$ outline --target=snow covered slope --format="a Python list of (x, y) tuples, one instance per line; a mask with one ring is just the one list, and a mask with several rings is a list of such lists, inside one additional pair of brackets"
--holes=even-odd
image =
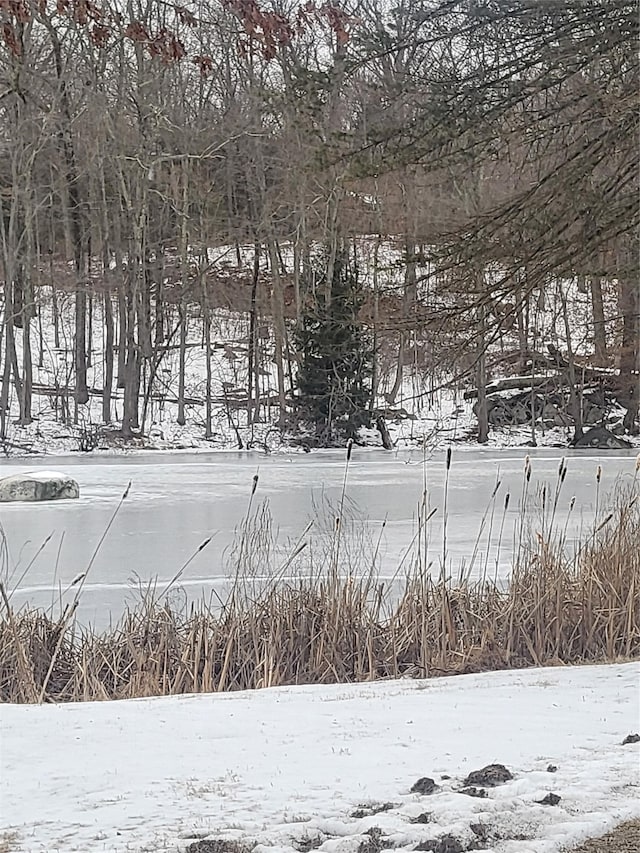
[[(231, 839), (279, 852), (316, 848), (326, 853), (354, 853), (377, 849), (492, 850), (496, 853), (549, 853), (640, 813), (638, 743), (621, 744), (626, 735), (638, 730), (640, 664), (498, 672), (424, 681), (392, 681), (369, 684), (282, 688), (253, 692), (55, 706), (0, 706), (2, 728), (0, 849), (8, 851), (84, 852), (162, 851), (224, 849), (221, 845), (203, 845), (201, 838)], [(480, 798), (459, 792), (468, 773), (492, 762), (503, 762), (514, 777)], [(416, 780), (425, 776), (433, 778), (438, 788), (428, 796), (410, 792)], [(539, 804), (551, 792), (562, 798), (556, 805)]]

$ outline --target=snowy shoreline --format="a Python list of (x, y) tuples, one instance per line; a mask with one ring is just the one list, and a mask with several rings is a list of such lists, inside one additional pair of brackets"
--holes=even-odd
[[(88, 371), (90, 388), (95, 389), (86, 405), (79, 405), (73, 425), (73, 393), (69, 385), (73, 364), (73, 349), (55, 347), (51, 298), (45, 286), (41, 295), (43, 365), (34, 365), (34, 382), (38, 383), (32, 405), (33, 423), (19, 425), (14, 390), (10, 389), (10, 416), (6, 435), (0, 451), (5, 457), (84, 454), (80, 449), (83, 437), (97, 438), (97, 448), (85, 455), (129, 455), (142, 452), (175, 452), (238, 451), (239, 437), (245, 449), (266, 453), (305, 451), (304, 436), (278, 429), (278, 409), (269, 402), (277, 391), (276, 368), (270, 355), (272, 342), (267, 340), (261, 381), (264, 402), (260, 422), (249, 425), (244, 407), (227, 399), (225, 388), (245, 389), (247, 379), (236, 358), (229, 358), (229, 348), (238, 353), (246, 346), (247, 322), (245, 315), (220, 309), (214, 317), (215, 335), (220, 344), (212, 353), (211, 367), (216, 397), (212, 404), (212, 438), (205, 438), (205, 391), (206, 363), (202, 346), (202, 318), (196, 314), (189, 317), (188, 350), (185, 380), (185, 425), (179, 425), (177, 399), (178, 352), (170, 349), (163, 355), (163, 380), (150, 398), (143, 422), (144, 436), (125, 442), (117, 432), (123, 404), (123, 389), (114, 388), (111, 396), (113, 425), (103, 423), (101, 388), (104, 384), (105, 343), (101, 305), (94, 305), (92, 363)], [(407, 366), (392, 407), (385, 396), (394, 373), (392, 365), (387, 365), (375, 402), (380, 411), (389, 411), (385, 421), (395, 450), (458, 448), (493, 448), (532, 447), (532, 424), (490, 425), (488, 443), (482, 446), (476, 442), (477, 422), (472, 399), (466, 399), (462, 389), (451, 385), (452, 376), (435, 378), (430, 371)], [(559, 426), (540, 418), (535, 427), (535, 446), (570, 450), (571, 424)], [(556, 328), (557, 318), (548, 315), (539, 333), (562, 346), (562, 331)], [(382, 449), (379, 432), (372, 427), (360, 430), (360, 446)], [(61, 317), (67, 341), (73, 338), (72, 300), (64, 300)], [(640, 436), (623, 436), (634, 448), (640, 448)], [(64, 397), (68, 416), (63, 419), (60, 407)], [(574, 292), (576, 312), (583, 296)], [(32, 347), (39, 346), (35, 326)], [(624, 411), (618, 407), (616, 416), (620, 421)], [(587, 420), (585, 429), (595, 423)]]
[[(355, 853), (375, 837), (391, 848), (409, 850), (451, 835), (465, 851), (486, 830), (487, 849), (500, 853), (553, 853), (638, 815), (638, 745), (621, 743), (638, 726), (640, 663), (494, 672), (425, 681), (400, 680), (346, 685), (271, 688), (259, 691), (80, 704), (0, 707), (2, 734), (2, 828), (8, 851), (110, 853), (198, 850), (198, 841), (207, 838), (234, 842), (238, 849), (292, 853), (311, 840), (322, 853)], [(459, 793), (466, 774), (491, 762), (503, 762), (515, 777), (479, 798)], [(411, 787), (422, 776), (433, 777), (438, 788), (430, 795), (411, 793)], [(554, 806), (540, 803), (551, 791), (562, 799)]]
[[(200, 454), (209, 453), (301, 454), (340, 450), (340, 447), (312, 448), (302, 446), (299, 438), (277, 434), (272, 426), (264, 424), (266, 437), (249, 437), (247, 430), (243, 430), (243, 447), (239, 448), (234, 438), (226, 435), (219, 439), (206, 440), (189, 428), (182, 429), (173, 424), (170, 438), (162, 441), (149, 435), (126, 442), (116, 439), (105, 446), (100, 444), (92, 451), (84, 452), (79, 449), (80, 428), (61, 430), (60, 424), (43, 420), (26, 427), (13, 426), (12, 440), (2, 447), (5, 459), (23, 459), (72, 455), (90, 462), (96, 458), (153, 454), (170, 455), (180, 453)], [(557, 428), (538, 433), (533, 446), (529, 427), (493, 430), (486, 445), (456, 434), (451, 437), (433, 435), (428, 432), (409, 434), (405, 423), (388, 425), (394, 444), (392, 450), (384, 451), (375, 430), (368, 430), (358, 445), (359, 452), (380, 452), (390, 454), (423, 450), (428, 453), (443, 451), (450, 447), (456, 452), (475, 451), (493, 451), (519, 449), (527, 451), (542, 449), (570, 452), (582, 451), (601, 453), (605, 456), (615, 453), (633, 453), (640, 449), (640, 436), (625, 436), (630, 449), (575, 448), (570, 445), (566, 430)], [(471, 417), (465, 423), (466, 435), (472, 428)]]

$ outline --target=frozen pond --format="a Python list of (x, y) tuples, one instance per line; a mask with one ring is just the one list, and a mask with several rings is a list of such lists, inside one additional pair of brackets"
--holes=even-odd
[[(276, 544), (269, 560), (263, 553), (256, 568), (259, 574), (270, 574), (282, 564), (312, 518), (315, 523), (304, 539), (311, 543), (305, 552), (319, 557), (341, 500), (345, 469), (345, 452), (271, 455), (229, 453), (150, 455), (119, 457), (63, 457), (29, 460), (4, 460), (0, 465), (0, 476), (40, 468), (67, 472), (80, 482), (80, 500), (38, 504), (0, 504), (0, 522), (5, 538), (0, 545), (0, 570), (16, 606), (26, 601), (45, 607), (73, 599), (72, 581), (90, 566), (80, 598), (79, 619), (103, 626), (137, 598), (140, 589), (155, 579), (160, 590), (187, 564), (172, 592), (174, 604), (205, 595), (208, 599), (234, 571), (234, 543), (248, 508), (254, 474), (260, 475), (252, 510), (267, 500)], [(350, 521), (341, 548), (341, 565), (365, 571), (375, 557), (382, 577), (392, 577), (401, 563), (404, 570), (415, 558), (418, 509), (426, 481), (429, 507), (436, 510), (425, 535), (419, 537), (423, 555), (426, 545), (433, 572), (440, 572), (444, 553), (446, 572), (455, 577), (465, 566), (472, 576), (508, 577), (514, 545), (520, 538), (519, 511), (523, 496), (525, 450), (453, 450), (445, 507), (446, 454), (438, 453), (424, 462), (420, 453), (388, 453), (355, 449), (349, 466), (344, 507)], [(618, 452), (598, 456), (588, 451), (570, 452), (531, 450), (532, 471), (527, 500), (531, 505), (545, 482), (552, 498), (563, 454), (568, 468), (554, 518), (561, 527), (567, 522), (570, 537), (592, 522), (597, 498), (596, 469), (601, 462), (603, 470), (598, 499), (602, 509), (622, 483), (638, 488), (634, 479), (636, 452)], [(501, 541), (499, 534), (507, 491), (510, 495)], [(121, 497), (130, 481), (129, 495), (113, 517)], [(502, 482), (492, 504), (491, 496), (498, 478)], [(446, 509), (447, 523), (445, 553), (443, 523)], [(209, 545), (199, 552), (200, 545), (211, 536)], [(569, 514), (570, 501), (575, 496), (575, 506)]]

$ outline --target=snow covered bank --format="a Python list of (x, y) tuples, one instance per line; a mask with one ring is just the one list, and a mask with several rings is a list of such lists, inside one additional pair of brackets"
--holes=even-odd
[[(2, 729), (2, 828), (6, 850), (55, 853), (147, 851), (206, 850), (196, 839), (226, 838), (279, 853), (316, 847), (324, 853), (356, 853), (380, 844), (396, 849), (439, 849), (427, 844), (448, 834), (460, 841), (460, 850), (476, 849), (485, 831), (485, 848), (500, 853), (550, 853), (632, 816), (640, 816), (638, 744), (621, 745), (626, 735), (638, 730), (640, 663), (618, 665), (497, 672), (426, 681), (391, 681), (366, 684), (284, 688), (239, 693), (68, 705), (0, 706)], [(504, 762), (515, 778), (477, 798), (459, 792), (466, 774), (491, 762)], [(439, 788), (429, 796), (410, 793), (411, 786), (422, 776), (433, 777)], [(562, 797), (556, 806), (539, 804), (550, 792)]]
[[(78, 407), (77, 423), (73, 424), (73, 358), (74, 301), (70, 294), (58, 295), (63, 347), (55, 345), (53, 305), (49, 291), (43, 286), (39, 298), (40, 323), (32, 325), (32, 347), (42, 355), (34, 361), (33, 423), (19, 425), (14, 388), (10, 389), (11, 406), (6, 441), (0, 443), (0, 452), (10, 456), (59, 455), (78, 452), (86, 440), (97, 455), (136, 453), (145, 450), (237, 450), (239, 446), (263, 452), (291, 451), (300, 445), (301, 437), (278, 429), (277, 372), (273, 359), (273, 341), (268, 332), (261, 344), (259, 383), (263, 404), (260, 422), (249, 425), (241, 399), (246, 397), (248, 317), (242, 313), (218, 309), (212, 319), (213, 348), (210, 362), (213, 384), (211, 438), (205, 438), (206, 357), (203, 345), (203, 320), (196, 305), (189, 311), (185, 376), (185, 425), (178, 425), (179, 353), (176, 346), (167, 347), (150, 389), (142, 436), (125, 442), (117, 430), (123, 413), (123, 389), (115, 387), (112, 396), (113, 426), (102, 424), (102, 396), (106, 340), (101, 302), (94, 303), (92, 319), (92, 361), (88, 370), (89, 402)], [(448, 386), (457, 368), (453, 362), (445, 373), (407, 363), (387, 424), (395, 448), (442, 448), (452, 444), (476, 447), (477, 423), (472, 400), (465, 399), (461, 388)], [(492, 423), (487, 446), (494, 448), (530, 446), (532, 439), (531, 425), (498, 426)], [(572, 431), (569, 426), (554, 426), (539, 422), (534, 433), (537, 447), (568, 447)], [(388, 353), (381, 361), (379, 394), (375, 404), (383, 411), (389, 409), (386, 394), (395, 382), (396, 358)], [(557, 308), (545, 312), (535, 333), (543, 340), (551, 340), (562, 348), (564, 341)], [(588, 328), (588, 299), (573, 287), (572, 298), (578, 328)], [(361, 440), (371, 447), (381, 447), (381, 438), (376, 428), (361, 430)], [(401, 254), (394, 252), (388, 266), (391, 276), (398, 274)], [(626, 437), (634, 447), (640, 447), (640, 436)], [(253, 257), (253, 247), (246, 248), (245, 264)], [(21, 341), (17, 340), (19, 362), (22, 358)], [(591, 339), (586, 335), (580, 338), (583, 346)], [(232, 250), (223, 246), (221, 257)], [(493, 346), (495, 357), (502, 350)], [(617, 408), (619, 421), (624, 412)]]

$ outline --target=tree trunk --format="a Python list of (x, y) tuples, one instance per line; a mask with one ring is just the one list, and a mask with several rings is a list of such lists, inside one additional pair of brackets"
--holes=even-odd
[(42, 309), (40, 308), (37, 313), (38, 323), (38, 368), (41, 369), (44, 367), (44, 330), (42, 320)]
[(45, 20), (45, 24), (50, 36), (59, 89), (61, 114), (58, 138), (64, 165), (64, 177), (69, 225), (69, 231), (72, 239), (74, 263), (76, 279), (75, 288), (75, 329), (74, 346), (75, 392), (76, 411), (77, 406), (88, 402), (86, 351), (86, 277), (82, 203), (80, 185), (80, 179), (72, 136), (73, 122), (64, 73), (64, 64), (62, 56), (62, 45), (53, 25)]
[(640, 407), (640, 295), (637, 282), (626, 277), (620, 280), (620, 292), (619, 303), (623, 320), (622, 341), (620, 356), (620, 378), (622, 389), (622, 396), (621, 401), (626, 409), (623, 425), (629, 434), (636, 435), (640, 430), (638, 419)]
[(56, 284), (53, 269), (53, 250), (49, 248), (49, 266), (50, 284), (52, 292), (52, 307), (54, 330), (54, 347), (58, 350), (60, 347), (60, 316)]
[(185, 382), (186, 360), (187, 326), (187, 308), (185, 302), (187, 295), (189, 268), (189, 243), (188, 224), (189, 190), (188, 161), (184, 158), (181, 164), (181, 183), (182, 187), (181, 210), (181, 238), (180, 242), (181, 260), (181, 290), (179, 306), (180, 332), (179, 345), (178, 410), (177, 423), (182, 426), (186, 424), (185, 411)]
[(155, 272), (154, 303), (154, 314), (155, 320), (154, 339), (156, 348), (164, 342), (165, 338), (164, 306), (163, 291), (164, 263), (164, 250), (162, 246), (158, 246), (159, 253), (156, 259)]
[(478, 423), (478, 443), (487, 443), (489, 434), (488, 417), (487, 397), (486, 390), (487, 381), (486, 368), (486, 306), (483, 299), (478, 309), (478, 335), (477, 342), (478, 346), (477, 359), (477, 383), (478, 399), (476, 405), (476, 412)]
[(295, 314), (295, 324), (298, 329), (301, 324), (301, 317), (302, 313), (301, 308), (302, 304), (301, 299), (301, 267), (302, 261), (300, 244), (301, 242), (301, 232), (303, 228), (302, 223), (300, 223), (295, 236), (293, 244), (293, 272), (294, 292)]
[(569, 385), (570, 399), (570, 409), (574, 422), (574, 431), (573, 444), (583, 437), (582, 406), (581, 396), (578, 391), (576, 376), (574, 355), (572, 347), (571, 333), (566, 298), (562, 288), (562, 284), (559, 284), (563, 318), (567, 347), (567, 369)]
[(139, 415), (138, 411), (139, 395), (139, 380), (140, 362), (138, 349), (135, 338), (135, 301), (134, 296), (130, 291), (127, 295), (126, 308), (126, 353), (124, 373), (124, 396), (122, 430), (124, 438), (131, 438), (133, 431), (139, 427)]
[(102, 406), (102, 419), (105, 424), (111, 423), (111, 401), (113, 385), (113, 376), (114, 360), (113, 356), (114, 342), (114, 325), (113, 312), (110, 292), (106, 290), (103, 297), (104, 320), (105, 324), (104, 355), (104, 372)]
[(377, 234), (374, 250), (374, 256), (372, 277), (373, 291), (373, 313), (372, 336), (372, 348), (373, 354), (371, 384), (371, 394), (369, 404), (369, 410), (372, 415), (377, 397), (379, 380), (378, 345), (379, 313), (379, 252), (381, 241), (381, 235)]
[(76, 287), (75, 296), (75, 332), (74, 355), (76, 391), (75, 398), (78, 405), (87, 403), (89, 398), (87, 384), (86, 345), (86, 292), (83, 282)]
[(403, 372), (405, 361), (405, 351), (407, 335), (404, 327), (409, 326), (412, 309), (415, 305), (417, 295), (416, 286), (416, 262), (415, 258), (416, 246), (412, 241), (407, 241), (405, 249), (406, 255), (406, 261), (404, 287), (401, 322), (403, 327), (400, 332), (395, 380), (391, 390), (385, 395), (389, 404), (394, 405), (403, 381)]
[(390, 450), (394, 447), (385, 420), (383, 416), (378, 416), (376, 419), (376, 427), (380, 434), (383, 447), (386, 450)]
[(394, 405), (403, 381), (403, 372), (405, 357), (405, 334), (401, 329), (399, 338), (395, 377), (393, 386), (389, 392), (384, 396), (389, 405)]
[(252, 284), (250, 302), (248, 364), (247, 409), (248, 425), (255, 423), (259, 417), (260, 399), (259, 401), (258, 366), (257, 305), (257, 292), (259, 279), (260, 259), (260, 241), (256, 238), (254, 242), (254, 255)]
[(32, 356), (30, 336), (30, 327), (31, 321), (29, 308), (24, 308), (23, 313), (22, 338), (23, 351), (22, 368), (22, 377), (20, 401), (20, 412), (19, 419), (21, 425), (29, 425), (32, 421), (31, 409), (32, 401)]
[(178, 407), (177, 422), (180, 426), (184, 426), (186, 422), (185, 411), (185, 381), (186, 359), (187, 327), (187, 312), (182, 297), (178, 307), (179, 313), (180, 332), (179, 339), (179, 364), (178, 387)]
[(153, 349), (151, 325), (151, 297), (152, 291), (155, 287), (154, 278), (154, 270), (155, 260), (152, 261), (151, 254), (157, 254), (150, 251), (145, 248), (142, 260), (143, 267), (142, 274), (142, 281), (141, 296), (138, 307), (138, 318), (139, 340), (141, 355), (144, 359), (149, 359), (152, 357)]
[[(529, 332), (528, 323), (528, 308), (529, 298), (524, 288), (518, 283), (516, 287), (515, 296), (515, 305), (517, 329), (520, 360), (520, 373), (525, 371), (528, 346), (528, 336)], [(501, 318), (500, 325), (501, 341), (503, 330), (503, 321)]]
[(591, 288), (592, 306), (594, 329), (594, 338), (595, 360), (596, 365), (604, 367), (607, 363), (607, 355), (606, 332), (602, 286), (602, 279), (598, 276), (591, 278)]
[[(117, 376), (117, 388), (124, 388), (125, 384), (127, 341), (127, 312), (126, 285), (122, 274), (118, 286), (118, 353)], [(119, 262), (118, 269), (122, 269)], [(118, 261), (122, 260), (119, 257)]]
[(86, 353), (86, 364), (87, 368), (92, 368), (92, 360), (93, 324), (93, 320), (94, 300), (92, 292), (89, 292), (87, 306), (87, 330)]
[(278, 421), (280, 426), (284, 425), (286, 410), (285, 375), (284, 362), (285, 327), (284, 312), (284, 299), (282, 282), (281, 278), (275, 241), (270, 237), (268, 241), (268, 249), (272, 283), (272, 297), (271, 301), (274, 331), (274, 356), (276, 367), (278, 389), (279, 415)]
[(211, 359), (212, 352), (211, 345), (211, 318), (209, 309), (205, 303), (204, 312), (204, 325), (205, 347), (206, 370), (205, 399), (205, 438), (210, 439), (213, 437), (212, 423), (212, 382)]
[(0, 390), (0, 432), (2, 439), (6, 438), (7, 432), (7, 419), (9, 415), (9, 403), (11, 375), (16, 358), (13, 319), (13, 303), (12, 296), (13, 286), (8, 276), (5, 285), (5, 306), (4, 329), (4, 355), (2, 377), (2, 384)]

